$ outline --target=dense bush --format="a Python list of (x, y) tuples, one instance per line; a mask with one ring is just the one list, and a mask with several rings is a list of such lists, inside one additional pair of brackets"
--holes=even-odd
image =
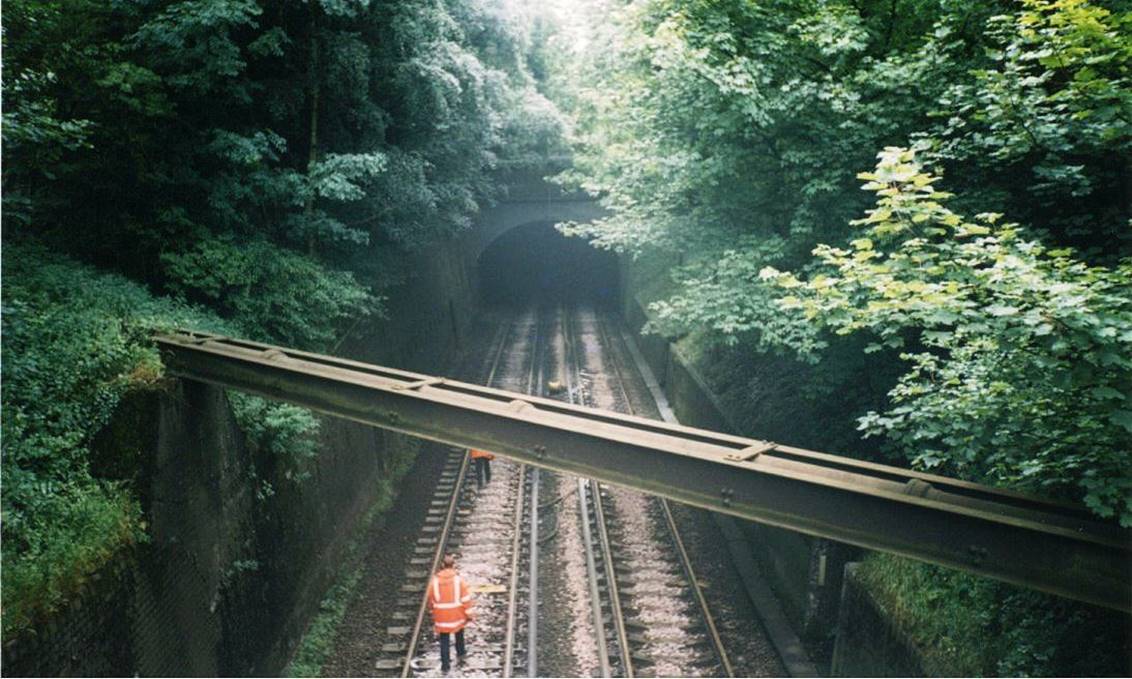
[[(226, 334), (243, 334), (240, 328), (199, 307), (151, 295), (140, 285), (33, 246), (9, 245), (4, 249), (3, 328), (4, 346), (2, 404), (4, 442), (2, 465), (4, 632), (20, 628), (64, 603), (99, 566), (145, 536), (143, 518), (131, 480), (137, 469), (117, 469), (124, 478), (102, 478), (91, 471), (92, 445), (128, 393), (155, 388), (164, 371), (151, 337), (155, 331), (187, 327)], [(315, 455), (318, 422), (308, 410), (233, 392), (229, 396), (235, 417), (254, 448), (280, 458), (284, 477), (301, 482), (305, 461)]]
[[(1005, 10), (993, 1), (955, 4), (916, 0), (896, 2), (685, 2), (641, 0), (596, 13), (591, 39), (602, 48), (576, 56), (557, 77), (579, 120), (579, 158), (564, 180), (600, 193), (611, 215), (591, 223), (566, 225), (563, 230), (633, 256), (658, 250), (679, 256), (671, 295), (654, 303), (652, 328), (667, 334), (706, 333), (706, 342), (745, 348), (755, 366), (768, 351), (797, 353), (799, 360), (829, 365), (829, 333), (871, 332), (881, 339), (866, 351), (885, 351), (905, 364), (899, 382), (876, 385), (890, 397), (887, 408), (841, 413), (914, 465), (1083, 501), (1100, 515), (1132, 523), (1127, 445), (1132, 429), (1129, 391), (1129, 262), (1127, 163), (1113, 162), (1132, 148), (1126, 112), (1132, 100), (1127, 31), (1132, 14), (1113, 3), (1078, 0), (1028, 0)], [(923, 169), (896, 168), (894, 160), (864, 177), (882, 202), (858, 222), (870, 205), (856, 178), (883, 146), (914, 142)], [(823, 372), (841, 376), (831, 391), (841, 392), (860, 376), (836, 366)], [(934, 184), (946, 171), (947, 208)], [(788, 399), (804, 395), (807, 385), (793, 381)], [(963, 219), (961, 213), (988, 214), (986, 219)]]
[(168, 289), (175, 294), (206, 305), (224, 317), (233, 319), (256, 334), (288, 346), (327, 350), (333, 346), (350, 323), (361, 317), (380, 312), (379, 301), (348, 272), (329, 270), (311, 258), (260, 240), (241, 243), (227, 240), (209, 239), (197, 242), (186, 252), (165, 254), (162, 259), (169, 279)]
[(1001, 223), (1001, 214), (983, 213), (970, 220), (950, 210), (937, 178), (924, 171), (913, 150), (891, 148), (883, 152), (876, 171), (861, 174), (878, 196), (877, 206), (856, 223), (862, 230), (845, 248), (819, 246), (814, 252), (822, 263), (805, 280), (767, 268), (760, 275), (784, 291), (778, 306), (839, 334), (864, 333), (877, 340), (864, 351), (893, 348), (910, 367), (889, 393), (889, 408), (862, 416), (859, 427), (869, 435), (881, 435), (919, 467), (1044, 494), (1083, 500), (1094, 513), (1132, 527), (1132, 409), (1127, 405), (1132, 377), (1132, 259), (1114, 267), (1091, 267), (1073, 258), (1070, 249), (1047, 249), (1015, 224)]
[(140, 509), (132, 491), (120, 482), (92, 477), (89, 461), (91, 443), (127, 392), (152, 386), (162, 375), (162, 365), (149, 337), (153, 330), (185, 326), (222, 331), (228, 327), (210, 314), (184, 304), (152, 297), (144, 288), (119, 276), (104, 274), (36, 247), (9, 245), (4, 248), (2, 402), (3, 437), (3, 553), (4, 631), (16, 628), (61, 604), (87, 576), (120, 548), (143, 538)]

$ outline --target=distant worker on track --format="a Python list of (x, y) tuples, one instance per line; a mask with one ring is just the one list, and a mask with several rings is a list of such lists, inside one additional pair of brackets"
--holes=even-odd
[(455, 558), (451, 555), (444, 555), (442, 568), (434, 575), (429, 584), (428, 605), (434, 621), (434, 631), (438, 635), (440, 644), (441, 669), (447, 672), (450, 668), (450, 635), (454, 634), (457, 659), (461, 660), (467, 655), (464, 631), (465, 626), (474, 619), (472, 613), (473, 601), (471, 592), (465, 580), (455, 569)]
[(490, 482), (491, 478), (491, 474), (490, 461), (494, 459), (494, 454), (487, 451), (476, 449), (471, 449), (470, 454), (475, 464), (476, 470), (477, 488), (482, 489), (485, 484)]

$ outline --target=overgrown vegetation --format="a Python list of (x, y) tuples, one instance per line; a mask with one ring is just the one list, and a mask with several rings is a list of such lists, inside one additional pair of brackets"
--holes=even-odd
[(912, 636), (929, 676), (1119, 676), (1128, 661), (1130, 630), (1128, 617), (1117, 612), (1077, 606), (1063, 599), (890, 555), (874, 554), (863, 561), (857, 572), (877, 603), (902, 631)]
[[(674, 294), (653, 304), (655, 329), (673, 335), (706, 330), (706, 341), (745, 347), (751, 355), (782, 351), (818, 363), (834, 337), (860, 332), (878, 338), (863, 349), (907, 364), (883, 411), (850, 413), (868, 435), (883, 435), (889, 450), (919, 466), (1085, 501), (1096, 513), (1132, 525), (1127, 444), (1132, 436), (1129, 282), (1130, 260), (1125, 163), (1112, 161), (1132, 151), (1129, 12), (1084, 0), (1027, 0), (1006, 12), (993, 2), (953, 4), (926, 1), (805, 3), (796, 1), (697, 3), (639, 0), (597, 15), (587, 53), (565, 61), (554, 86), (567, 91), (578, 120), (580, 158), (564, 180), (600, 193), (612, 215), (600, 221), (563, 227), (597, 245), (634, 255), (654, 251), (678, 254)], [(914, 144), (915, 151), (886, 151), (876, 172), (860, 174), (893, 141)], [(875, 209), (857, 177), (880, 196)]]
[[(147, 336), (156, 327), (191, 326), (326, 352), (383, 315), (385, 292), (406, 277), (405, 255), (458, 233), (497, 192), (490, 173), (498, 166), (536, 163), (557, 148), (562, 125), (555, 108), (538, 93), (527, 63), (528, 29), (494, 1), (432, 0), (423, 3), (350, 0), (275, 3), (252, 0), (162, 0), (132, 4), (91, 0), (13, 0), (4, 6), (3, 61), (4, 364), (3, 553), (4, 631), (9, 631), (60, 605), (79, 582), (115, 551), (144, 537), (136, 496), (127, 483), (92, 477), (89, 443), (126, 392), (157, 380), (161, 367)], [(315, 449), (315, 419), (300, 409), (237, 396), (234, 410), (253, 447), (286, 457), (293, 481), (301, 482)]]
[(143, 287), (118, 275), (106, 274), (35, 247), (9, 246), (4, 249), (3, 326), (3, 523), (4, 633), (19, 628), (65, 602), (96, 568), (122, 548), (144, 539), (140, 508), (130, 489), (119, 480), (95, 477), (88, 463), (94, 436), (109, 420), (121, 399), (131, 390), (151, 388), (163, 373), (159, 357), (147, 338), (154, 330), (185, 326), (221, 330), (227, 327), (218, 318), (182, 303), (152, 297)]
[(878, 340), (864, 351), (893, 348), (910, 367), (889, 393), (890, 408), (860, 417), (860, 428), (868, 435), (882, 435), (919, 467), (1057, 496), (1079, 498), (1098, 515), (1132, 526), (1132, 456), (1128, 455), (1132, 416), (1124, 391), (1132, 381), (1132, 257), (1112, 267), (1090, 266), (1072, 257), (1072, 250), (1045, 248), (1015, 224), (1001, 223), (1001, 214), (983, 213), (968, 221), (944, 205), (950, 196), (936, 187), (937, 177), (923, 171), (913, 150), (886, 149), (876, 171), (861, 175), (879, 195), (878, 206), (854, 223), (864, 228), (844, 249), (823, 245), (814, 250), (821, 263), (804, 281), (768, 267), (759, 274), (785, 292), (778, 302), (783, 311), (799, 310), (812, 327), (829, 326), (836, 334), (868, 333)]
[[(706, 373), (758, 436), (799, 437), (789, 415), (772, 422), (775, 410), (827, 417), (805, 444), (841, 452), (877, 454), (925, 469), (1085, 503), (1099, 517), (1132, 526), (1132, 235), (1127, 191), (1132, 147), (1132, 14), (1125, 3), (1096, 0), (1034, 0), (949, 3), (935, 0), (723, 1), (633, 0), (612, 5), (593, 3), (584, 36), (548, 48), (549, 92), (575, 115), (576, 165), (561, 181), (593, 191), (611, 211), (605, 219), (561, 226), (563, 231), (633, 257), (665, 257), (672, 262), (668, 294), (652, 303), (650, 328), (690, 345)], [(1002, 665), (1011, 673), (1057, 674), (1059, 648)], [(1018, 602), (1019, 620), (1048, 620), (1036, 598)], [(1058, 622), (1077, 631), (1086, 609), (1065, 604)], [(974, 617), (988, 599), (971, 600), (955, 592)], [(853, 444), (843, 434), (853, 426), (870, 441)], [(1018, 638), (986, 642), (999, 653)]]

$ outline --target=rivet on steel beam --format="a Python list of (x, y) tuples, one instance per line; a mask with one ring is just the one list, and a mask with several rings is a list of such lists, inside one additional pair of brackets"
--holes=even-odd
[(269, 349), (262, 352), (262, 358), (270, 360), (286, 360), (290, 357), (285, 353), (277, 349)]
[(545, 460), (547, 456), (547, 450), (546, 446), (542, 445), (534, 445), (534, 450), (539, 460)]
[(721, 489), (721, 493), (722, 503), (726, 506), (731, 506), (734, 495), (734, 490), (730, 488), (725, 487)]

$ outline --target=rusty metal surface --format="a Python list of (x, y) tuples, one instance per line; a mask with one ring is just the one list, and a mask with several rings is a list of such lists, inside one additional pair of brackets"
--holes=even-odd
[(637, 489), (726, 514), (959, 569), (1120, 610), (1132, 611), (1132, 532), (1091, 519), (1086, 509), (953, 479), (615, 413), (341, 359), (212, 335), (177, 333), (156, 339), (172, 374), (260, 394), (330, 414), (454, 445), (486, 448), (527, 463)]

